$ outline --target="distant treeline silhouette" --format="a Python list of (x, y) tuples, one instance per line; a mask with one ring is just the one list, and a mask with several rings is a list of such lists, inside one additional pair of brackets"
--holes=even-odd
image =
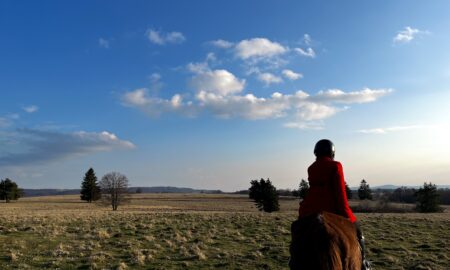
[[(390, 202), (414, 204), (418, 201), (415, 195), (418, 190), (417, 188), (400, 187), (396, 189), (372, 189), (373, 200), (378, 200), (382, 199)], [(437, 194), (439, 195), (439, 203), (442, 205), (450, 205), (450, 188), (442, 188), (437, 190)], [(277, 189), (278, 196), (289, 197), (299, 197), (299, 190), (283, 189)], [(351, 190), (354, 199), (358, 199), (358, 190)], [(247, 194), (250, 192), (247, 190), (241, 190), (233, 193), (237, 194)]]
[[(196, 193), (217, 194), (225, 193), (220, 190), (207, 190), (187, 188), (166, 186), (157, 186), (153, 187), (130, 187), (128, 190), (129, 193)], [(52, 196), (55, 195), (75, 195), (80, 194), (80, 189), (23, 189), (24, 193), (24, 197)]]
[[(393, 202), (408, 203), (416, 203), (417, 199), (415, 195), (418, 190), (419, 189), (413, 188), (401, 187), (392, 191), (392, 190), (388, 191), (384, 190), (380, 190), (379, 193), (388, 194), (389, 196), (389, 201)], [(450, 189), (446, 188), (444, 189), (437, 189), (437, 193), (439, 196), (439, 203), (443, 205), (450, 205)]]

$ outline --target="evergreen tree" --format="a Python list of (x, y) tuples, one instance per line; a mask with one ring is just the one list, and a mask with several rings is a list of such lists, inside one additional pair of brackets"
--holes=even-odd
[(345, 184), (347, 198), (348, 200), (352, 199), (353, 195), (352, 191), (348, 185), (346, 181)]
[(16, 183), (8, 178), (5, 179), (0, 181), (0, 200), (5, 200), (6, 203), (8, 203), (12, 200), (18, 200), (21, 196), (22, 198), (23, 193), (22, 189), (20, 189)]
[(301, 199), (305, 199), (306, 196), (308, 192), (310, 187), (309, 188), (309, 184), (306, 180), (302, 179), (299, 185), (299, 196)]
[(255, 180), (250, 181), (251, 185), (249, 189), (249, 198), (254, 200), (257, 207), (260, 211), (271, 212), (278, 211), (279, 209), (278, 196), (276, 188), (274, 187), (269, 179), (265, 180), (261, 178), (261, 181)]
[(372, 200), (372, 192), (368, 183), (363, 179), (361, 182), (360, 186), (358, 190), (358, 195), (360, 200), (364, 200), (369, 199), (367, 200)]
[(81, 200), (84, 200), (90, 203), (93, 201), (99, 200), (101, 197), (101, 190), (97, 182), (97, 178), (93, 169), (91, 167), (86, 173), (82, 183), (80, 194), (81, 194)]
[(430, 182), (429, 184), (425, 183), (424, 182), (424, 186), (419, 189), (415, 194), (416, 198), (417, 198), (416, 209), (420, 212), (438, 212), (443, 210), (439, 207), (439, 194), (437, 193), (437, 189), (435, 185)]

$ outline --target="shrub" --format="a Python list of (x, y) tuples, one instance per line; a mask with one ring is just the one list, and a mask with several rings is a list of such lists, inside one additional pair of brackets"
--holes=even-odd
[(5, 200), (6, 203), (8, 203), (12, 200), (17, 200), (21, 197), (22, 197), (23, 192), (14, 181), (13, 181), (8, 178), (5, 179), (0, 181), (0, 200)]
[(415, 194), (415, 195), (417, 199), (416, 205), (416, 209), (420, 212), (440, 212), (444, 210), (439, 206), (439, 194), (437, 193), (437, 189), (435, 185), (430, 182), (428, 185), (425, 181), (423, 188), (422, 186), (416, 193)]
[(279, 207), (278, 196), (276, 188), (274, 187), (269, 179), (265, 180), (261, 178), (261, 181), (255, 180), (250, 181), (251, 185), (249, 189), (249, 198), (254, 200), (257, 207), (260, 211), (271, 212), (278, 211)]

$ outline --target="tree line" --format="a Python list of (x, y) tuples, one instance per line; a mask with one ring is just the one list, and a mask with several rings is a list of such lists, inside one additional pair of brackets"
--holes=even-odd
[[(450, 198), (450, 189), (442, 189), (438, 190), (435, 184), (425, 182), (423, 186), (417, 190), (404, 187), (398, 188), (392, 192), (387, 194), (380, 194), (375, 191), (376, 196), (365, 179), (362, 179), (357, 192), (359, 200), (366, 200), (381, 199), (396, 202), (412, 203), (416, 204), (416, 211), (421, 212), (439, 212), (443, 209), (438, 205), (448, 203)], [(244, 191), (236, 192), (241, 194), (248, 193), (250, 199), (254, 200), (256, 206), (260, 211), (273, 212), (279, 210), (279, 196), (294, 196), (303, 199), (307, 196), (309, 188), (309, 183), (303, 179), (300, 181), (298, 189), (294, 190), (277, 190), (269, 179), (265, 180), (262, 178), (259, 180), (251, 180), (249, 191)], [(346, 182), (345, 184), (347, 199), (353, 199), (353, 192)]]
[[(363, 179), (357, 191), (358, 199), (363, 200), (383, 199), (389, 201), (407, 203), (415, 203), (417, 212), (433, 212), (442, 211), (438, 204), (450, 204), (450, 189), (437, 189), (436, 185), (429, 183), (424, 183), (423, 187), (418, 189), (402, 187), (398, 188), (393, 191), (382, 190), (378, 190), (374, 193), (365, 179)], [(111, 172), (104, 175), (99, 182), (97, 178), (94, 169), (90, 168), (85, 174), (81, 184), (80, 199), (90, 203), (101, 200), (104, 204), (109, 204), (114, 211), (118, 210), (118, 206), (129, 200), (128, 189), (129, 179), (124, 175), (117, 172)], [(252, 180), (250, 189), (236, 193), (244, 193), (248, 194), (250, 199), (254, 200), (258, 209), (267, 212), (279, 211), (279, 196), (294, 196), (303, 199), (307, 196), (309, 188), (309, 183), (303, 179), (300, 181), (298, 189), (293, 191), (287, 190), (277, 190), (269, 179), (265, 180), (262, 178), (259, 180)], [(15, 182), (8, 178), (0, 181), (0, 199), (8, 203), (12, 200), (17, 200), (23, 196), (23, 191)], [(348, 200), (353, 198), (353, 193), (346, 182), (345, 187)], [(136, 193), (143, 192), (137, 188)]]
[[(383, 193), (388, 195), (389, 196), (389, 200), (393, 202), (406, 203), (415, 203), (416, 201), (416, 197), (415, 195), (418, 190), (419, 189), (404, 187), (405, 186), (397, 188), (398, 189), (388, 191), (384, 190), (382, 191)], [(448, 188), (443, 189), (441, 188), (442, 189), (437, 189), (436, 193), (438, 194), (440, 199), (440, 203), (444, 205), (450, 205), (450, 189)]]

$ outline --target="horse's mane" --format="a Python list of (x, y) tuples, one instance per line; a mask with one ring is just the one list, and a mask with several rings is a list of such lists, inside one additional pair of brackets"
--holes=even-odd
[(327, 212), (323, 212), (318, 214), (307, 217), (293, 223), (292, 228), (291, 261), (291, 269), (303, 269), (326, 270), (330, 269), (337, 270), (359, 270), (361, 267), (361, 254), (356, 236), (356, 230), (354, 224), (343, 217)]

